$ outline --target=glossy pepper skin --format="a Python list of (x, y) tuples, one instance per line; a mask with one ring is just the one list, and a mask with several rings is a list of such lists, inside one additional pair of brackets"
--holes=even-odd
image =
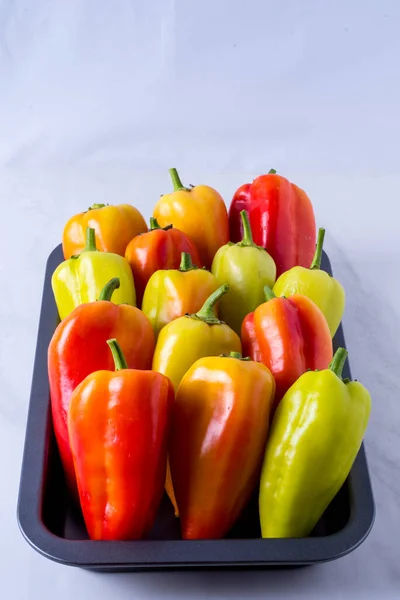
[(184, 376), (178, 390), (173, 410), (170, 452), (169, 456), (174, 487), (179, 508), (183, 539), (217, 539), (223, 537), (232, 527), (247, 503), (258, 482), (269, 426), (269, 416), (275, 385), (272, 375), (264, 365), (240, 358), (240, 354), (232, 353), (231, 357), (209, 357), (198, 360)]
[(176, 169), (169, 169), (174, 188), (174, 192), (162, 196), (155, 207), (153, 215), (163, 227), (171, 223), (192, 238), (200, 252), (201, 265), (210, 268), (215, 254), (219, 248), (229, 241), (229, 227), (227, 210), (223, 199), (216, 190), (208, 186), (203, 185), (187, 188), (183, 186)]
[(182, 252), (180, 265), (179, 269), (156, 271), (150, 278), (145, 289), (142, 304), (142, 310), (149, 319), (157, 337), (162, 327), (179, 317), (197, 312), (208, 298), (219, 286), (217, 279), (208, 271), (193, 265), (190, 254)]
[(120, 285), (113, 295), (113, 303), (118, 304), (126, 303), (135, 306), (136, 302), (135, 286), (131, 270), (126, 260), (117, 254), (101, 252), (96, 249), (94, 229), (88, 228), (86, 232), (86, 246), (80, 254), (65, 261), (56, 268), (52, 276), (52, 287), (60, 319), (64, 319), (80, 304), (96, 301), (107, 282), (112, 278), (116, 277), (120, 280)]
[[(223, 294), (228, 291), (228, 286), (221, 286), (208, 298), (198, 313), (181, 317), (166, 325), (160, 332), (154, 353), (152, 369), (166, 375), (172, 381), (175, 391), (177, 391), (182, 378), (187, 371), (198, 359), (208, 356), (216, 356), (232, 352), (241, 352), (241, 342), (239, 336), (216, 316), (216, 304)], [(166, 482), (166, 491), (174, 507), (175, 515), (178, 516), (178, 511), (169, 469), (168, 468)]]
[(161, 228), (156, 219), (150, 218), (150, 231), (131, 240), (126, 249), (125, 258), (129, 263), (134, 275), (138, 305), (141, 306), (144, 292), (147, 284), (151, 276), (158, 270), (171, 269), (178, 269), (180, 265), (182, 251), (190, 254), (192, 261), (196, 266), (200, 266), (201, 261), (196, 247), (193, 241), (184, 233), (171, 225)]
[(320, 270), (325, 229), (321, 228), (319, 230), (315, 254), (312, 262), (309, 268), (305, 268), (300, 266), (294, 267), (279, 277), (273, 288), (275, 295), (288, 297), (298, 294), (305, 295), (315, 302), (326, 318), (332, 337), (334, 336), (338, 328), (342, 318), (345, 306), (345, 292), (341, 284), (334, 278), (324, 271)]
[(73, 392), (68, 413), (68, 427), (82, 511), (89, 535), (92, 540), (133, 540), (143, 538), (153, 526), (163, 493), (166, 469), (167, 449), (174, 394), (171, 382), (160, 374), (150, 371), (129, 369), (116, 340), (107, 340), (113, 353), (116, 371), (97, 371), (88, 376)]
[(197, 359), (207, 356), (216, 356), (233, 352), (241, 352), (241, 342), (239, 336), (227, 325), (218, 319), (216, 315), (216, 304), (219, 300), (228, 290), (230, 286), (224, 285), (217, 289), (206, 301), (201, 309), (195, 314), (183, 316), (166, 325), (161, 331), (158, 338), (154, 354), (152, 369), (168, 376), (176, 391), (183, 376)]
[(313, 207), (306, 193), (283, 177), (272, 170), (268, 174), (258, 177), (252, 183), (241, 186), (234, 195), (229, 212), (230, 236), (232, 241), (237, 242), (242, 238), (242, 227), (240, 213), (243, 209), (248, 212), (254, 241), (257, 245), (264, 247), (276, 262), (277, 276), (297, 265), (308, 267), (311, 263), (314, 252), (316, 240), (316, 228)]
[(80, 305), (59, 324), (55, 331), (48, 348), (48, 369), (52, 414), (55, 434), (62, 462), (70, 489), (76, 493), (76, 481), (68, 437), (67, 424), (67, 412), (71, 396), (74, 390), (89, 374), (99, 370), (113, 370), (114, 363), (106, 341), (113, 337), (118, 337), (129, 367), (136, 369), (150, 369), (155, 345), (153, 329), (147, 317), (137, 308), (127, 305), (116, 306), (111, 300), (120, 282), (115, 277), (105, 286), (98, 301)]
[(132, 238), (147, 231), (147, 225), (141, 213), (135, 208), (128, 204), (115, 205), (93, 204), (87, 211), (73, 216), (65, 225), (62, 238), (63, 253), (65, 260), (84, 251), (86, 240), (86, 231), (88, 227), (95, 230), (97, 247), (100, 251), (113, 253), (124, 256), (126, 247)]
[(369, 419), (371, 399), (367, 390), (358, 382), (341, 381), (341, 371), (348, 352), (339, 348), (329, 368), (318, 372), (308, 372), (302, 375), (283, 397), (273, 419), (270, 435), (267, 443), (260, 484), (259, 505), (262, 538), (304, 537), (309, 535), (347, 477), (360, 447)]
[(214, 258), (211, 270), (220, 284), (226, 283), (230, 286), (228, 293), (221, 298), (219, 306), (219, 316), (224, 321), (240, 336), (243, 319), (258, 306), (264, 302), (264, 286), (272, 287), (275, 281), (276, 273), (276, 267), (274, 261), (264, 249), (254, 244), (251, 229), (246, 211), (241, 211), (244, 235), (242, 241), (236, 244), (229, 243), (219, 249)]
[(322, 313), (312, 300), (303, 295), (296, 295), (287, 299), (275, 297), (272, 291), (266, 287), (265, 290), (267, 301), (258, 307), (254, 313), (254, 330), (261, 358), (261, 362), (269, 368), (274, 376), (276, 384), (275, 406), (293, 383), (307, 370), (321, 370), (327, 368), (332, 358), (332, 341), (328, 325)]

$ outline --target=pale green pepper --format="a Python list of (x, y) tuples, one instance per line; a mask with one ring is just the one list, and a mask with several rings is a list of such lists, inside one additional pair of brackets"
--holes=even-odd
[(332, 338), (336, 332), (342, 319), (345, 306), (345, 293), (341, 284), (326, 272), (320, 269), (325, 229), (321, 228), (319, 230), (315, 254), (313, 260), (309, 269), (297, 265), (281, 275), (276, 282), (273, 288), (274, 295), (289, 297), (297, 294), (301, 294), (310, 298), (320, 309), (327, 321)]
[(369, 419), (371, 404), (370, 393), (357, 381), (342, 380), (341, 374), (348, 352), (339, 347), (328, 369), (306, 372), (287, 391), (275, 412), (267, 445), (262, 470), (259, 497), (259, 507), (262, 538), (304, 537), (309, 535), (347, 478), (360, 447)]
[(247, 212), (244, 209), (241, 213), (244, 234), (241, 242), (234, 244), (230, 242), (218, 249), (213, 261), (211, 271), (220, 284), (229, 284), (229, 292), (220, 299), (218, 316), (240, 335), (242, 323), (245, 317), (265, 301), (264, 294), (264, 286), (272, 287), (276, 277), (276, 266), (274, 261), (264, 248), (256, 245), (253, 241), (252, 234)]

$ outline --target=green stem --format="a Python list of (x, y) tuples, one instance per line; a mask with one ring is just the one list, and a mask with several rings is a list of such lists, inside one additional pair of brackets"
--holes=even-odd
[(325, 234), (325, 229), (323, 228), (319, 228), (317, 240), (315, 253), (311, 264), (310, 267), (311, 270), (319, 270), (321, 265), (322, 253)]
[(176, 168), (172, 168), (168, 170), (170, 171), (169, 172), (172, 180), (174, 191), (178, 191), (182, 190), (189, 191), (191, 189), (184, 186), (183, 185)]
[(272, 299), (275, 298), (276, 298), (276, 296), (272, 290), (272, 289), (267, 286), (265, 286), (264, 289), (264, 293), (265, 301), (267, 302)]
[(92, 204), (94, 205), (90, 206), (88, 210), (90, 211), (91, 210), (100, 209), (106, 207), (104, 206), (108, 206), (105, 204)]
[(95, 236), (95, 229), (88, 227), (87, 226), (86, 233), (85, 246), (82, 252), (91, 251), (97, 251)]
[(124, 369), (129, 369), (125, 358), (121, 348), (116, 339), (114, 338), (106, 341), (112, 353), (113, 359), (114, 359), (115, 371), (123, 370)]
[(150, 231), (156, 230), (158, 229), (162, 229), (165, 231), (166, 231), (172, 228), (174, 226), (171, 224), (163, 228), (160, 226), (156, 218), (152, 217), (150, 217)]
[(185, 252), (181, 252), (181, 260), (180, 264), (179, 271), (184, 272), (199, 268), (195, 265), (193, 265), (192, 259), (190, 253)]
[(103, 288), (99, 296), (99, 301), (111, 301), (111, 298), (114, 291), (120, 287), (120, 279), (118, 278), (112, 278)]
[(278, 172), (274, 169), (270, 169), (268, 173), (269, 174), (275, 174)]
[(214, 292), (213, 292), (205, 302), (200, 310), (192, 316), (199, 319), (204, 321), (210, 324), (217, 324), (221, 323), (216, 314), (216, 304), (221, 297), (228, 292), (230, 286), (226, 284), (221, 286)]
[(240, 213), (243, 229), (243, 238), (241, 242), (240, 243), (241, 246), (255, 246), (253, 240), (251, 227), (250, 225), (248, 212), (246, 210), (242, 210)]
[(342, 373), (344, 365), (348, 355), (348, 351), (344, 348), (338, 348), (328, 368), (340, 378), (342, 377)]

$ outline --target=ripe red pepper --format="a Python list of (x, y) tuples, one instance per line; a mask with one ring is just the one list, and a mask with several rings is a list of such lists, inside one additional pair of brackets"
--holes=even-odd
[(82, 510), (89, 536), (94, 540), (131, 540), (143, 538), (153, 526), (164, 489), (169, 431), (174, 397), (173, 386), (167, 377), (155, 372), (129, 369), (117, 340), (107, 340), (114, 359), (116, 372), (103, 370), (92, 373), (73, 391), (68, 412), (68, 428)]
[(126, 248), (125, 257), (129, 263), (132, 269), (134, 278), (137, 302), (138, 306), (141, 306), (144, 292), (147, 283), (153, 273), (159, 270), (172, 269), (179, 269), (182, 252), (188, 253), (191, 257), (193, 264), (198, 267), (202, 266), (199, 254), (194, 242), (186, 234), (170, 225), (161, 228), (155, 218), (150, 218), (150, 231), (133, 238)]
[(257, 339), (255, 330), (254, 319), (254, 312), (247, 315), (243, 321), (241, 331), (241, 335), (243, 354), (246, 358), (248, 355), (253, 361), (262, 362), (261, 351)]
[(62, 462), (69, 486), (73, 494), (77, 495), (75, 473), (69, 443), (67, 425), (67, 412), (72, 393), (79, 383), (92, 372), (102, 369), (113, 370), (115, 363), (105, 341), (114, 336), (118, 337), (129, 367), (139, 369), (150, 369), (155, 345), (154, 333), (150, 322), (140, 310), (132, 306), (122, 304), (117, 306), (110, 301), (113, 292), (119, 285), (119, 278), (114, 278), (103, 288), (98, 301), (79, 305), (59, 324), (51, 340), (48, 351), (48, 370), (54, 430)]
[(327, 368), (333, 356), (331, 335), (326, 319), (315, 303), (306, 296), (296, 295), (288, 298), (276, 297), (269, 288), (265, 287), (266, 302), (261, 305), (252, 313), (247, 316), (242, 327), (242, 338), (244, 351), (252, 357), (258, 356), (259, 360), (271, 370), (276, 382), (275, 407), (286, 392), (306, 370), (322, 370)]
[(313, 208), (310, 200), (305, 192), (272, 170), (268, 174), (260, 176), (250, 183), (241, 186), (234, 195), (229, 212), (230, 235), (232, 242), (240, 242), (243, 236), (240, 212), (244, 210), (248, 211), (254, 243), (265, 248), (275, 261), (277, 269), (277, 277), (284, 272), (297, 265), (303, 266), (308, 268), (313, 258), (316, 241), (316, 226)]

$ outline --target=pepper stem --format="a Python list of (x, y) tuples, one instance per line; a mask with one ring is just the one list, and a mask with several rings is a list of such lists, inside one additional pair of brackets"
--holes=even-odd
[(311, 264), (310, 267), (311, 270), (319, 270), (321, 265), (322, 253), (323, 246), (325, 234), (325, 229), (323, 228), (319, 228), (317, 240), (315, 253)]
[(112, 278), (108, 283), (107, 282), (101, 291), (101, 292), (99, 296), (99, 301), (111, 301), (111, 298), (114, 291), (120, 287), (120, 279), (118, 278)]
[(152, 217), (150, 217), (150, 231), (161, 229), (162, 229), (165, 231), (166, 231), (172, 228), (174, 226), (171, 224), (163, 228), (160, 226), (156, 218)]
[(272, 168), (272, 169), (269, 170), (268, 174), (276, 174), (277, 172), (276, 170)]
[(97, 251), (95, 235), (95, 229), (88, 227), (87, 227), (86, 231), (85, 246), (82, 252), (91, 251)]
[(108, 205), (104, 204), (100, 203), (101, 204), (94, 204), (90, 206), (88, 210), (90, 211), (91, 210), (99, 209), (103, 208)]
[(228, 292), (230, 286), (226, 284), (221, 286), (214, 292), (213, 292), (205, 302), (202, 307), (194, 316), (198, 318), (209, 323), (221, 323), (217, 317), (216, 312), (216, 304), (221, 297)]
[(192, 270), (197, 268), (194, 264), (193, 266), (192, 258), (190, 254), (191, 253), (183, 252), (181, 254), (181, 260), (180, 264), (179, 271), (184, 272)]
[(242, 210), (240, 213), (243, 229), (243, 238), (241, 242), (240, 243), (241, 246), (253, 246), (255, 245), (253, 241), (251, 226), (250, 225), (248, 212), (246, 210)]
[(114, 338), (106, 341), (112, 353), (113, 359), (114, 359), (115, 371), (123, 370), (124, 369), (128, 369), (128, 365), (125, 358), (121, 348), (117, 340)]
[(239, 352), (230, 352), (229, 357), (238, 359), (242, 359), (242, 354)]
[(188, 190), (188, 188), (184, 187), (178, 173), (176, 168), (172, 168), (168, 170), (170, 171), (169, 172), (172, 180), (174, 191), (185, 190), (189, 191)]
[(264, 290), (264, 295), (266, 303), (267, 302), (272, 299), (277, 297), (276, 296), (275, 294), (272, 290), (272, 289), (267, 286), (265, 286), (263, 292)]
[(331, 362), (328, 368), (340, 378), (342, 377), (342, 373), (344, 365), (348, 355), (348, 351), (344, 348), (338, 348), (335, 353)]

